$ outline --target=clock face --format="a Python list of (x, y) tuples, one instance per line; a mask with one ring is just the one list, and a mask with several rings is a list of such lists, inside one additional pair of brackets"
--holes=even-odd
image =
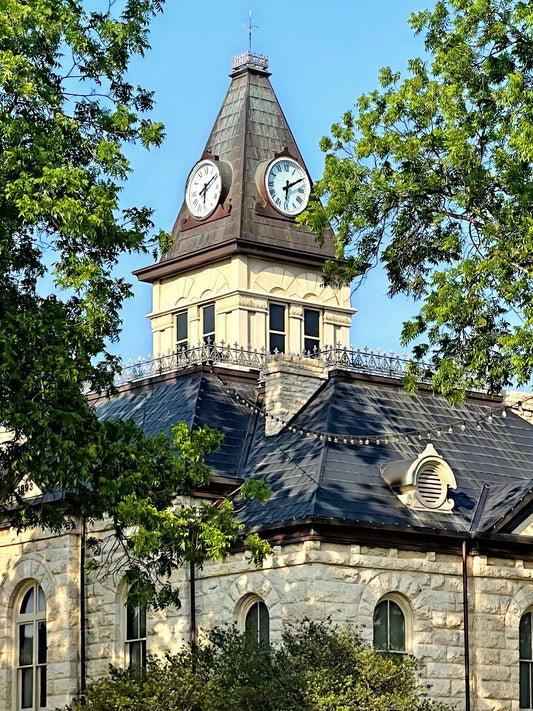
[(192, 215), (196, 218), (202, 219), (207, 217), (213, 213), (219, 202), (222, 190), (222, 181), (220, 171), (216, 164), (209, 160), (203, 160), (195, 165), (188, 178), (187, 183), (185, 197), (187, 206)]
[(282, 157), (276, 159), (269, 164), (265, 176), (265, 184), (268, 196), (274, 207), (284, 215), (295, 216), (302, 212), (306, 207), (309, 199), (311, 186), (306, 171), (294, 159)]

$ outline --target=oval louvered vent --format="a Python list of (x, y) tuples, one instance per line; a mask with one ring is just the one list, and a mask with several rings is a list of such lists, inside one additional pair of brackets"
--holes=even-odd
[(437, 508), (442, 504), (446, 496), (446, 486), (443, 481), (439, 471), (441, 467), (440, 462), (426, 462), (418, 472), (416, 486), (417, 495), (422, 504), (430, 508)]

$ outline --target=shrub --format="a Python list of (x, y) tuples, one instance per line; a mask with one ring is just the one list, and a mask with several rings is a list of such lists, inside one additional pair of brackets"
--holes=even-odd
[(74, 703), (71, 711), (197, 711), (442, 711), (443, 705), (430, 700), (426, 689), (422, 688), (417, 679), (418, 661), (406, 656), (383, 654), (363, 643), (357, 632), (348, 628), (339, 630), (327, 624), (306, 622), (284, 634), (280, 644), (265, 645), (231, 628), (215, 629), (208, 634), (204, 644), (188, 647), (163, 659), (151, 658), (146, 671), (128, 671), (112, 669), (109, 676), (91, 683), (84, 696)]

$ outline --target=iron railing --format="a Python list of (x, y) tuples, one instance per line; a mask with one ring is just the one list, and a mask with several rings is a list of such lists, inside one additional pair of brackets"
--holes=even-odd
[[(231, 367), (245, 367), (249, 369), (260, 371), (270, 362), (279, 357), (279, 353), (266, 353), (264, 349), (246, 349), (235, 344), (231, 345), (223, 342), (219, 344), (211, 343), (203, 343), (193, 347), (157, 356), (149, 356), (124, 365), (115, 380), (116, 386), (171, 372), (179, 371), (199, 364), (216, 364)], [(408, 367), (412, 367), (413, 362), (406, 353), (401, 356), (392, 352), (386, 353), (377, 349), (346, 347), (337, 345), (299, 354), (292, 354), (292, 358), (314, 358), (329, 369), (342, 369), (355, 372), (399, 378), (406, 374)], [(430, 379), (430, 368), (422, 363), (417, 363), (416, 372), (421, 381)]]

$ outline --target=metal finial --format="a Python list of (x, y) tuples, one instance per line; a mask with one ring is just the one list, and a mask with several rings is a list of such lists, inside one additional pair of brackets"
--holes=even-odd
[(258, 26), (252, 25), (252, 12), (253, 11), (249, 10), (249, 20), (248, 24), (242, 24), (242, 26), (247, 28), (248, 30), (249, 42), (249, 52), (252, 53), (252, 30), (258, 28)]

